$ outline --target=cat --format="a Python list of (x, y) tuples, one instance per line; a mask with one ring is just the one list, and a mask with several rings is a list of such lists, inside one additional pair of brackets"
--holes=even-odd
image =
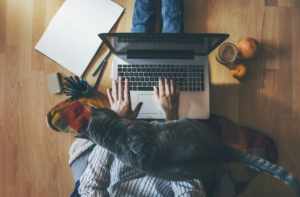
[(129, 120), (122, 118), (115, 112), (107, 108), (97, 109), (88, 106), (92, 116), (89, 124), (86, 130), (77, 137), (87, 139), (107, 149), (126, 165), (137, 168), (146, 173), (155, 177), (172, 181), (184, 181), (196, 178), (202, 178), (209, 174), (216, 168), (224, 163), (239, 163), (261, 172), (268, 174), (283, 181), (291, 187), (299, 197), (300, 195), (300, 187), (298, 179), (280, 167), (266, 160), (251, 155), (230, 147), (225, 144), (221, 140), (209, 126), (199, 121), (187, 118), (185, 118), (175, 121), (170, 121), (165, 123), (140, 121), (136, 120)]

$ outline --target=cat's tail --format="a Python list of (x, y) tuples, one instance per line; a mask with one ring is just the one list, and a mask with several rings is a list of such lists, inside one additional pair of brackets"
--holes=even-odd
[(234, 160), (230, 162), (234, 162), (239, 163), (256, 170), (270, 175), (276, 178), (281, 180), (291, 187), (297, 195), (299, 197), (300, 197), (300, 184), (297, 178), (282, 168), (266, 160), (241, 151), (234, 148), (229, 147), (230, 151), (233, 155), (232, 160)]

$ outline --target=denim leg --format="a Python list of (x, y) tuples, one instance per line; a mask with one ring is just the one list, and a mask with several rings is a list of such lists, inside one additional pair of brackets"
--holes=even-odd
[(89, 150), (87, 151), (80, 156), (80, 157), (75, 160), (71, 166), (73, 176), (75, 183), (79, 180), (80, 180), (81, 175), (83, 174), (88, 164), (88, 159), (90, 152)]
[(162, 23), (161, 30), (162, 28), (162, 33), (184, 33), (183, 14), (184, 7), (183, 2), (183, 0), (161, 0), (162, 5), (161, 16)]
[(131, 32), (134, 33), (154, 33), (155, 31), (156, 14), (157, 4), (157, 0), (136, 0), (135, 2), (133, 15)]

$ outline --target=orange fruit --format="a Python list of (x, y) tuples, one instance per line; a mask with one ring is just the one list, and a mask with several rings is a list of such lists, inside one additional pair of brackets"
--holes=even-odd
[(259, 45), (257, 41), (254, 39), (249, 37), (240, 41), (237, 47), (239, 52), (239, 57), (241, 57), (243, 59), (250, 59), (254, 57), (258, 54), (259, 50)]
[(242, 64), (237, 64), (231, 71), (232, 76), (238, 79), (239, 79), (243, 78), (246, 74), (246, 70), (247, 71), (245, 66)]

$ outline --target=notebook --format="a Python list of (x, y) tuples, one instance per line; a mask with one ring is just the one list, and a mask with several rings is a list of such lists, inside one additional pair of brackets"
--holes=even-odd
[(98, 36), (98, 32), (109, 32), (122, 14), (125, 9), (111, 0), (66, 0), (51, 21), (43, 35), (35, 47), (36, 50), (59, 64), (78, 76), (82, 76), (90, 63), (91, 63), (102, 42)]

